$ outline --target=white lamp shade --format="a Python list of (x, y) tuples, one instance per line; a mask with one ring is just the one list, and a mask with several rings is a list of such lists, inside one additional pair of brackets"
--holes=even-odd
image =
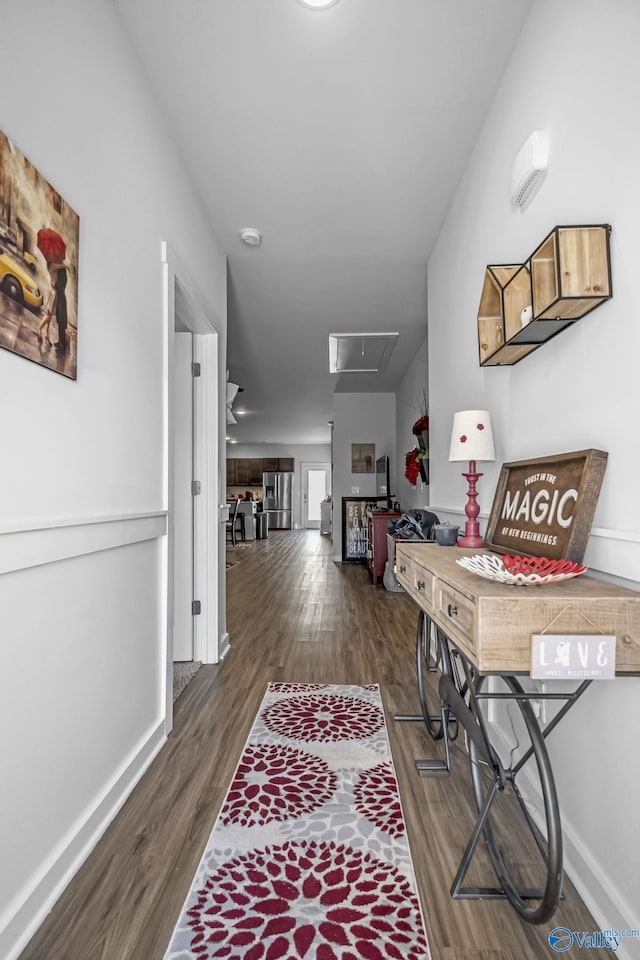
[(489, 412), (485, 410), (468, 410), (454, 413), (449, 457), (449, 461), (495, 461), (495, 454), (491, 418)]

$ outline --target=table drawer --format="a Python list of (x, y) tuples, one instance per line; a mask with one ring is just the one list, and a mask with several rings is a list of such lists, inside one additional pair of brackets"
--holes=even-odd
[(413, 585), (414, 579), (413, 572), (414, 564), (412, 559), (402, 555), (396, 554), (395, 574), (398, 581), (410, 595), (414, 596), (414, 589)]
[(416, 596), (431, 609), (433, 605), (435, 579), (432, 573), (419, 564), (414, 562), (412, 571), (413, 577), (413, 584)]
[(459, 640), (468, 651), (476, 652), (475, 626), (476, 616), (476, 608), (474, 603), (443, 581), (439, 581), (437, 588), (437, 605), (438, 621), (445, 633), (450, 634), (452, 641)]
[(407, 558), (406, 555), (401, 554), (396, 556), (396, 576), (399, 582), (412, 597), (425, 609), (432, 609), (433, 603), (435, 578), (431, 572), (426, 569), (413, 558)]

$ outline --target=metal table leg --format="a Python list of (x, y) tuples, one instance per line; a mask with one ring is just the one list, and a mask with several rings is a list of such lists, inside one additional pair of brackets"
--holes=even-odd
[[(523, 919), (531, 923), (543, 923), (552, 916), (562, 896), (562, 836), (558, 798), (545, 740), (591, 683), (586, 679), (574, 693), (556, 694), (528, 693), (515, 676), (502, 676), (507, 692), (488, 692), (483, 689), (486, 680), (448, 638), (438, 631), (439, 652), (435, 669), (440, 666), (442, 672), (440, 683), (441, 714), (439, 719), (430, 713), (425, 717), (426, 704), (420, 670), (425, 661), (424, 620), (425, 615), (421, 614), (417, 642), (417, 663), (422, 715), (397, 718), (422, 720), (433, 739), (443, 739), (445, 754), (444, 760), (418, 760), (416, 766), (421, 776), (447, 775), (450, 771), (450, 732), (459, 725), (465, 730), (474, 796), (478, 816), (451, 888), (451, 897), (463, 899), (507, 899)], [(509, 850), (499, 838), (493, 807), (497, 797), (506, 792), (511, 793), (542, 865), (545, 880), (539, 888), (525, 888), (514, 882), (509, 869)], [(490, 728), (480, 708), (480, 700), (508, 700), (516, 705), (530, 744), (514, 764), (512, 756), (506, 768), (491, 742)], [(542, 831), (536, 824), (520, 790), (517, 779), (523, 768), (533, 757), (544, 808)], [(481, 838), (483, 837), (499, 887), (464, 887), (463, 882)], [(562, 699), (566, 702), (551, 723), (542, 731), (530, 703), (532, 699)], [(451, 667), (454, 661), (461, 662), (464, 673), (463, 678)]]

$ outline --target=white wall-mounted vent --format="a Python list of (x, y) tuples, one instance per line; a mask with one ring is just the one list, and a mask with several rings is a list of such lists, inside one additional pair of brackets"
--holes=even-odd
[(519, 152), (512, 167), (510, 181), (510, 196), (512, 204), (518, 206), (523, 206), (534, 190), (542, 180), (548, 165), (548, 134), (544, 131), (534, 131), (525, 142)]

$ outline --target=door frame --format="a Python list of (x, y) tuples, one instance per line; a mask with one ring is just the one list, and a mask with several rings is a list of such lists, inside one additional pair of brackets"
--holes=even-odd
[(201, 376), (194, 382), (194, 470), (201, 483), (201, 494), (193, 498), (194, 531), (200, 531), (194, 542), (194, 591), (202, 606), (202, 613), (194, 619), (194, 659), (207, 663), (217, 663), (225, 652), (224, 611), (224, 578), (220, 577), (221, 552), (220, 492), (220, 388), (219, 335), (199, 288), (169, 243), (162, 242), (164, 347), (163, 445), (163, 506), (167, 513), (167, 532), (162, 551), (162, 611), (165, 666), (164, 700), (165, 732), (169, 734), (173, 725), (173, 597), (174, 575), (173, 534), (175, 490), (173, 480), (174, 458), (174, 342), (177, 302), (181, 321), (193, 334), (194, 359), (201, 365)]
[[(191, 605), (196, 596), (195, 589), (195, 554), (198, 532), (195, 521), (195, 498), (192, 491), (192, 482), (195, 477), (196, 442), (195, 425), (195, 394), (197, 379), (193, 377), (193, 368), (195, 344), (193, 332), (176, 323), (174, 334), (174, 398), (173, 415), (178, 414), (180, 437), (174, 432), (174, 505), (172, 530), (174, 567), (173, 586), (174, 615), (173, 620), (173, 660), (196, 660), (195, 639), (198, 618), (193, 616)], [(187, 637), (189, 641), (189, 656), (185, 649)], [(180, 457), (176, 462), (175, 453)]]
[(311, 462), (301, 461), (300, 465), (301, 473), (301, 525), (302, 529), (320, 529), (320, 519), (317, 526), (308, 526), (308, 519), (307, 484), (305, 481), (309, 470), (323, 470), (327, 477), (327, 483), (326, 494), (331, 494), (331, 464), (328, 462)]

